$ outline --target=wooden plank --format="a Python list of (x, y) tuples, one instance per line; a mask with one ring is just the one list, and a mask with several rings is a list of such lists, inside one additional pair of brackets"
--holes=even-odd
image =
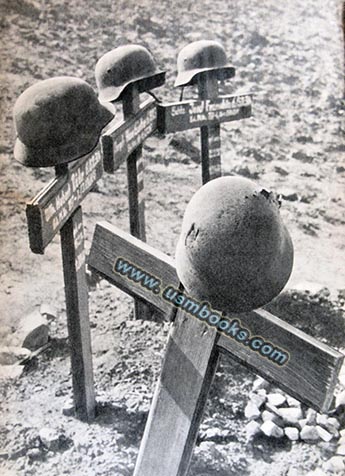
[(102, 156), (99, 144), (91, 153), (76, 161), (70, 168), (66, 168), (66, 173), (56, 177), (31, 201), (27, 204), (26, 211), (28, 226), (30, 248), (34, 253), (43, 254), (46, 247), (81, 203), (87, 194), (102, 176), (103, 172)]
[(83, 225), (81, 207), (78, 207), (60, 230), (66, 303), (68, 331), (71, 357), (74, 402), (76, 414), (81, 420), (92, 421), (95, 416), (95, 401), (93, 377), (91, 345), (87, 285), (85, 271), (85, 259)]
[[(157, 129), (157, 122), (156, 101), (152, 98), (150, 98), (140, 106), (137, 104), (136, 109), (129, 109), (123, 120), (116, 123), (103, 134), (102, 143), (104, 155), (104, 170), (108, 173), (113, 173), (118, 169), (131, 153), (135, 151), (144, 141), (148, 137)], [(123, 104), (129, 104), (134, 100), (127, 97), (123, 98)]]
[(243, 94), (241, 95), (229, 95), (216, 98), (200, 100), (191, 100), (173, 103), (157, 104), (157, 112), (158, 130), (163, 133), (170, 133), (192, 129), (210, 125), (216, 123), (229, 122), (251, 117), (252, 94)]
[[(262, 338), (262, 347), (267, 343), (272, 344), (272, 350), (279, 349), (288, 353), (289, 359), (282, 365), (268, 357), (253, 349), (228, 333), (222, 333), (218, 343), (218, 348), (297, 398), (320, 411), (327, 411), (330, 406), (338, 373), (344, 357), (343, 355), (278, 318), (262, 310), (258, 310), (251, 313), (245, 313), (235, 316), (228, 314), (228, 320), (239, 319), (237, 326), (249, 330), (251, 338)], [(171, 313), (172, 304), (162, 297), (167, 286), (179, 287), (179, 281), (171, 258), (113, 226), (106, 223), (96, 224), (90, 255), (88, 261), (90, 266), (108, 280), (130, 295), (135, 296), (152, 305), (164, 313)], [(161, 292), (154, 292), (114, 270), (114, 265), (119, 256), (158, 279)]]
[(190, 319), (183, 311), (178, 311), (172, 331), (169, 336), (165, 358), (145, 429), (135, 469), (134, 476), (173, 476), (186, 474), (197, 435), (208, 393), (218, 361), (218, 351), (214, 348), (217, 336), (215, 329), (208, 328), (198, 321)]
[[(218, 122), (213, 124), (201, 127), (201, 154), (202, 176), (202, 183), (204, 184), (215, 178), (221, 177), (221, 148), (220, 123)], [(205, 75), (201, 75), (198, 79), (198, 92), (200, 100), (210, 101), (209, 100), (218, 98), (218, 81), (216, 76), (211, 74), (207, 74)]]

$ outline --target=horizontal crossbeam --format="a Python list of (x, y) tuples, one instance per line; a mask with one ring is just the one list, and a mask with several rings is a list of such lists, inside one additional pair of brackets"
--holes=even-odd
[(252, 112), (251, 110), (252, 98), (251, 94), (236, 95), (230, 95), (217, 97), (212, 99), (192, 100), (157, 105), (157, 126), (159, 131), (163, 133), (170, 133), (208, 126), (217, 123), (230, 122), (250, 117)]
[[(338, 374), (344, 358), (342, 354), (264, 310), (260, 309), (252, 312), (234, 315), (226, 312), (226, 317), (231, 323), (230, 332), (221, 332), (217, 344), (219, 350), (233, 358), (306, 404), (323, 412), (328, 411), (331, 405)], [(150, 304), (163, 313), (171, 313), (174, 306), (165, 292), (169, 288), (179, 289), (179, 283), (173, 260), (165, 254), (112, 225), (104, 222), (96, 225), (88, 263), (90, 267), (123, 291)], [(137, 283), (130, 275), (116, 270), (115, 265), (121, 257), (122, 262), (131, 263), (133, 267), (149, 277), (156, 278), (158, 284), (151, 289), (141, 281)], [(251, 337), (244, 342), (238, 329), (248, 332)], [(276, 352), (281, 352), (288, 357), (286, 361)], [(268, 358), (266, 352), (271, 349)]]
[(70, 166), (64, 174), (56, 177), (26, 205), (26, 211), (28, 226), (30, 247), (33, 253), (43, 254), (46, 247), (75, 211), (88, 193), (94, 186), (103, 174), (103, 161), (99, 143), (96, 148), (89, 154), (78, 160)]

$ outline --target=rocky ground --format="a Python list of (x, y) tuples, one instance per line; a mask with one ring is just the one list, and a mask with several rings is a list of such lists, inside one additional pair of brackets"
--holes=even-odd
[[(7, 475), (97, 475), (128, 476), (132, 473), (155, 382), (158, 375), (170, 324), (155, 322), (140, 322), (133, 320), (131, 299), (103, 281), (90, 291), (91, 321), (98, 417), (91, 426), (80, 422), (68, 413), (71, 382), (59, 238), (55, 238), (42, 257), (29, 251), (24, 204), (54, 176), (50, 169), (26, 169), (12, 159), (14, 137), (11, 115), (14, 101), (23, 90), (38, 80), (64, 74), (81, 77), (95, 86), (94, 67), (99, 56), (123, 43), (141, 43), (152, 51), (160, 66), (167, 69), (167, 84), (155, 93), (163, 100), (178, 100), (179, 94), (173, 87), (177, 51), (189, 42), (210, 37), (221, 42), (237, 71), (236, 78), (222, 88), (223, 92), (246, 90), (256, 91), (252, 118), (222, 126), (222, 157), (224, 174), (236, 173), (251, 178), (283, 195), (282, 215), (290, 231), (295, 247), (295, 268), (286, 291), (268, 307), (275, 314), (344, 352), (344, 281), (345, 182), (344, 137), (344, 54), (341, 24), (341, 0), (291, 0), (287, 2), (235, 0), (165, 1), (131, 1), (0, 0), (2, 114), (0, 152), (1, 156), (1, 286), (0, 293), (2, 346), (19, 345), (18, 331), (33, 312), (44, 315), (49, 333), (49, 346), (41, 353), (28, 359), (19, 376), (1, 379), (1, 440), (0, 466)], [(326, 420), (302, 406), (277, 396), (278, 389), (266, 386), (241, 366), (224, 358), (216, 374), (190, 469), (190, 476), (237, 475), (296, 476), (310, 474), (343, 474), (344, 421), (341, 411)], [(144, 145), (148, 242), (173, 256), (185, 206), (200, 183), (199, 136), (194, 132), (152, 138)], [(96, 221), (105, 219), (127, 230), (128, 222), (125, 169), (121, 168), (115, 175), (105, 175), (83, 204), (85, 232), (89, 247)], [(254, 432), (268, 413), (276, 415), (269, 418), (281, 427), (295, 428), (284, 436)], [(297, 423), (280, 422), (282, 408), (299, 408)], [(7, 373), (13, 372), (11, 356), (5, 357)], [(337, 396), (344, 390), (344, 374), (337, 388)], [(310, 427), (307, 439), (302, 426)], [(187, 99), (195, 92), (185, 90)]]

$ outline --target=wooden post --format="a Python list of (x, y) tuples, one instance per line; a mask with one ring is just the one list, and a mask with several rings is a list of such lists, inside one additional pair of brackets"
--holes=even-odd
[[(216, 122), (215, 124), (201, 127), (201, 152), (202, 174), (202, 180), (203, 184), (207, 183), (208, 181), (221, 176), (221, 157), (220, 148), (221, 144), (220, 139), (220, 123)], [(218, 79), (213, 72), (200, 74), (198, 78), (198, 90), (200, 100), (214, 99), (218, 97)]]
[(73, 390), (75, 411), (78, 418), (90, 422), (95, 418), (95, 401), (92, 362), (91, 342), (89, 318), (88, 294), (85, 270), (85, 256), (82, 211), (80, 205), (60, 230), (66, 303), (68, 330), (71, 358)]
[[(71, 359), (73, 394), (75, 413), (79, 419), (90, 422), (94, 419), (96, 406), (94, 390), (89, 313), (88, 298), (88, 292), (85, 269), (85, 257), (84, 236), (81, 205), (78, 207), (62, 227), (60, 233), (64, 280), (66, 306), (67, 322)], [(68, 172), (68, 165), (64, 164), (55, 167), (57, 177), (62, 176)]]
[[(128, 194), (129, 208), (130, 234), (146, 242), (145, 221), (144, 177), (144, 162), (142, 156), (142, 146), (140, 145), (128, 156), (127, 161)], [(125, 120), (129, 119), (140, 111), (140, 95), (136, 84), (133, 84), (126, 88), (122, 101), (123, 113)], [(149, 309), (145, 304), (135, 299), (134, 306), (134, 315), (136, 319), (148, 319), (150, 314)]]
[[(207, 329), (200, 323), (190, 319), (182, 312), (178, 310), (172, 332), (169, 337), (163, 367), (151, 406), (135, 469), (134, 476), (183, 476), (187, 474), (200, 423), (204, 412), (207, 396), (219, 362), (219, 352), (216, 346), (218, 336), (216, 331), (212, 329)], [(202, 182), (204, 184), (210, 180), (221, 176), (220, 137), (220, 126), (218, 122), (214, 125), (201, 127)], [(216, 76), (211, 74), (203, 74), (198, 78), (199, 98), (203, 100), (216, 98), (218, 94), (218, 84)]]

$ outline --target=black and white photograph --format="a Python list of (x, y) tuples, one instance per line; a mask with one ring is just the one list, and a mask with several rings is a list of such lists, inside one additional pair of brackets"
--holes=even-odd
[(343, 0), (183, 0), (0, 0), (0, 185), (0, 474), (10, 476), (341, 476), (345, 474), (345, 4)]

